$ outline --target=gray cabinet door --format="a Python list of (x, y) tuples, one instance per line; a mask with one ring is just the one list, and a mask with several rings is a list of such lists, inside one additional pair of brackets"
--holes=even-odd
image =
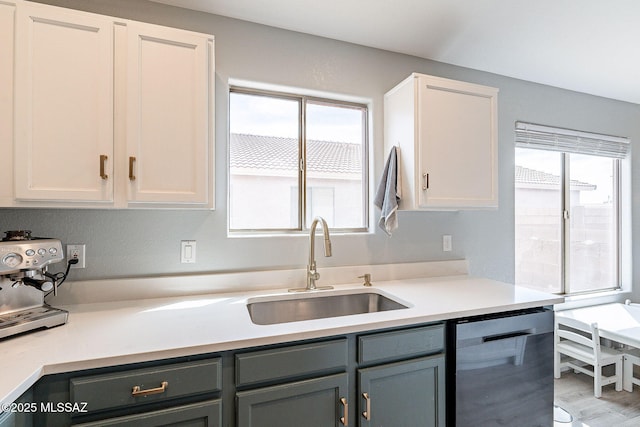
[(115, 426), (122, 427), (153, 427), (170, 426), (193, 427), (222, 427), (221, 414), (221, 400), (212, 400), (185, 405), (166, 409), (102, 420), (94, 422), (81, 424), (74, 424), (74, 426), (91, 427)]
[(359, 370), (358, 394), (359, 408), (358, 415), (360, 427), (384, 427), (388, 426), (401, 427), (445, 427), (445, 391), (444, 356), (438, 355), (378, 366)]
[(256, 389), (237, 393), (237, 427), (326, 427), (348, 425), (348, 377), (347, 373), (343, 373), (324, 377)]
[(6, 408), (6, 412), (0, 411), (0, 427), (30, 427), (34, 426), (33, 415), (40, 407), (40, 404), (34, 401), (33, 390), (29, 389), (12, 404), (11, 404)]
[(15, 415), (14, 413), (6, 412), (7, 413), (2, 412), (1, 414), (0, 412), (0, 427), (13, 427), (15, 424)]

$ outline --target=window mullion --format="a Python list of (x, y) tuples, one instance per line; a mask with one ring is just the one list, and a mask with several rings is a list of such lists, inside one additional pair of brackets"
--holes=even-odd
[(613, 164), (614, 188), (613, 194), (615, 199), (613, 204), (615, 211), (614, 215), (616, 219), (615, 224), (615, 237), (616, 241), (615, 250), (616, 251), (615, 258), (616, 265), (615, 276), (615, 287), (620, 288), (622, 284), (622, 264), (621, 260), (622, 254), (622, 240), (621, 236), (622, 224), (622, 207), (621, 180), (622, 182), (621, 173), (621, 159), (615, 159)]
[(299, 123), (299, 163), (301, 167), (299, 169), (299, 197), (298, 204), (299, 226), (300, 230), (306, 230), (308, 226), (306, 219), (306, 208), (307, 204), (306, 201), (307, 195), (306, 176), (308, 167), (307, 162), (306, 149), (307, 145), (306, 140), (306, 98), (300, 98)]
[(561, 185), (562, 209), (561, 234), (561, 271), (562, 277), (561, 279), (562, 293), (567, 294), (571, 292), (570, 285), (570, 267), (571, 259), (570, 255), (571, 249), (570, 245), (571, 239), (571, 214), (570, 185), (570, 167), (569, 154), (562, 152)]

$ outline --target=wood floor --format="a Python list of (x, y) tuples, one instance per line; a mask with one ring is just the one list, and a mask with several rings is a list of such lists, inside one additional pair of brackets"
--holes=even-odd
[(593, 385), (592, 378), (586, 375), (569, 372), (563, 372), (561, 379), (555, 379), (555, 404), (568, 411), (573, 417), (573, 424), (561, 423), (556, 423), (555, 427), (635, 427), (640, 426), (640, 387), (635, 386), (633, 394), (625, 391), (616, 392), (613, 385), (604, 386), (601, 399), (595, 398), (593, 394)]

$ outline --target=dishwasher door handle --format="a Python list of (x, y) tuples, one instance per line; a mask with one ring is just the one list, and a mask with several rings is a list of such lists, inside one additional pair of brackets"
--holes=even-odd
[(521, 331), (509, 332), (507, 333), (482, 337), (482, 341), (483, 343), (495, 341), (511, 339), (512, 338), (523, 337), (533, 335), (536, 331), (528, 330), (523, 330)]

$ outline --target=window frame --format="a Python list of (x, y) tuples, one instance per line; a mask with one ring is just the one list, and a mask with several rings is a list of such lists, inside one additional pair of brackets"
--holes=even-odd
[(625, 198), (623, 194), (623, 183), (622, 172), (624, 159), (614, 158), (604, 156), (595, 157), (609, 158), (613, 163), (613, 194), (614, 200), (612, 204), (614, 211), (613, 215), (615, 219), (613, 223), (615, 239), (615, 265), (613, 266), (615, 278), (615, 286), (572, 292), (570, 287), (571, 281), (571, 255), (571, 197), (570, 193), (571, 183), (570, 163), (571, 153), (569, 152), (520, 146), (514, 149), (519, 150), (536, 150), (560, 153), (560, 204), (558, 213), (561, 217), (559, 234), (561, 238), (560, 247), (560, 291), (554, 293), (570, 297), (591, 294), (603, 293), (623, 290), (624, 267), (623, 250), (623, 238), (622, 231), (624, 227), (623, 220), (624, 211), (623, 202)]
[(615, 238), (615, 265), (613, 266), (614, 282), (613, 286), (574, 292), (571, 289), (571, 214), (571, 197), (570, 193), (571, 179), (571, 157), (572, 153), (561, 152), (562, 166), (562, 208), (563, 221), (561, 221), (561, 231), (563, 238), (561, 243), (562, 247), (562, 269), (561, 294), (570, 296), (618, 290), (622, 289), (621, 278), (621, 192), (620, 179), (621, 159), (599, 156), (597, 157), (607, 158), (613, 162), (613, 198), (612, 207), (614, 208), (612, 226), (614, 227), (613, 234)]
[[(370, 156), (369, 123), (370, 105), (363, 102), (349, 101), (335, 97), (302, 94), (285, 91), (259, 88), (243, 85), (229, 84), (229, 97), (234, 93), (298, 101), (298, 190), (298, 226), (294, 228), (231, 228), (231, 172), (230, 161), (228, 161), (227, 174), (228, 183), (227, 188), (227, 232), (231, 235), (262, 235), (303, 234), (308, 232), (310, 224), (307, 224), (307, 199), (308, 195), (307, 182), (307, 146), (306, 129), (307, 125), (306, 108), (308, 103), (331, 106), (341, 106), (362, 110), (362, 147), (361, 151), (362, 179), (362, 211), (363, 225), (359, 227), (330, 227), (332, 232), (345, 233), (365, 233), (370, 231), (370, 218), (371, 214), (370, 203)], [(228, 140), (231, 145), (231, 129), (228, 125)], [(230, 159), (230, 144), (227, 153), (227, 158)], [(228, 113), (231, 117), (230, 101)]]

